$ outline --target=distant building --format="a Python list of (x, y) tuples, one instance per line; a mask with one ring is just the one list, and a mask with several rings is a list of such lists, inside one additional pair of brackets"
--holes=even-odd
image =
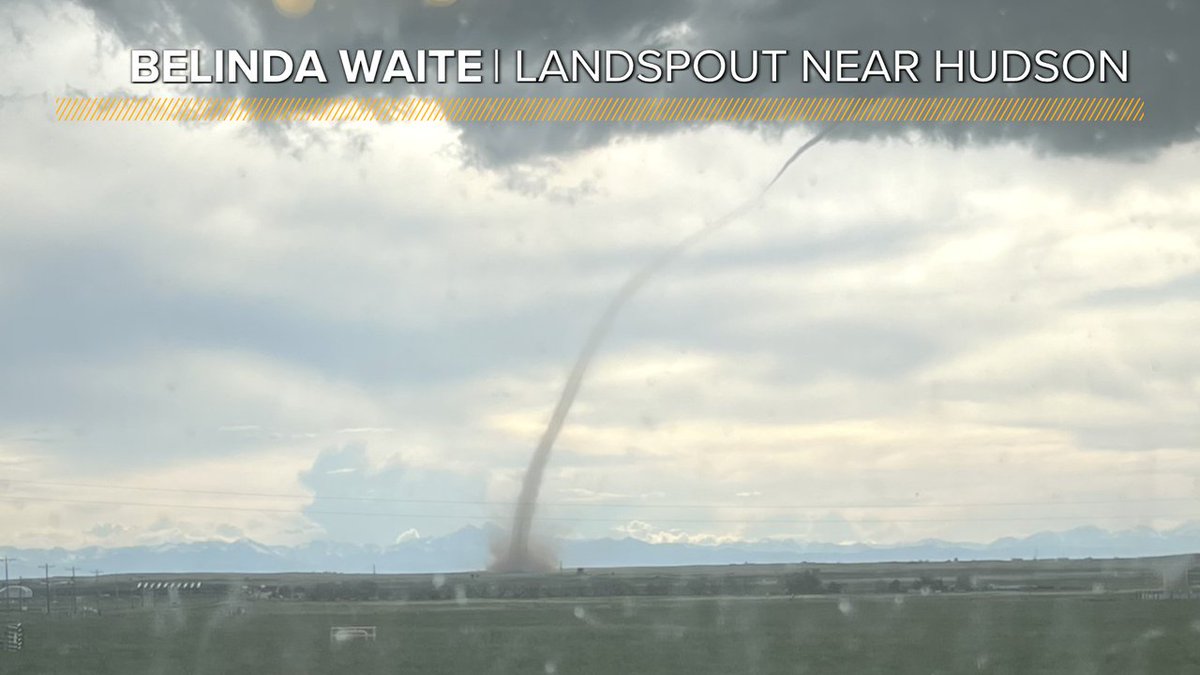
[(29, 587), (19, 586), (8, 586), (0, 589), (0, 600), (6, 600), (21, 599), (25, 600), (33, 598), (34, 593)]

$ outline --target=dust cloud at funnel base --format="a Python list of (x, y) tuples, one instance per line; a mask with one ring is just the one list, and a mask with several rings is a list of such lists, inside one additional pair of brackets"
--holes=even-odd
[(705, 237), (733, 222), (759, 204), (796, 159), (823, 140), (834, 129), (835, 125), (824, 129), (800, 146), (788, 159), (759, 193), (748, 201), (687, 236), (635, 272), (620, 288), (607, 305), (591, 329), (571, 370), (545, 430), (540, 439), (524, 476), (511, 527), (506, 537), (493, 543), (491, 571), (509, 573), (550, 571), (557, 568), (558, 562), (552, 546), (547, 542), (535, 540), (532, 530), (542, 483), (556, 441), (563, 427), (590, 365), (620, 311), (636, 293), (668, 263)]

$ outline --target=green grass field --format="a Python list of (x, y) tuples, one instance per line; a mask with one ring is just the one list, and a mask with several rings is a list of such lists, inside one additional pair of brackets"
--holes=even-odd
[[(703, 673), (1114, 673), (1200, 673), (1200, 601), (1146, 601), (1114, 595), (962, 595), (787, 598), (653, 598), (415, 603), (211, 602), (105, 612), (104, 616), (47, 616), (29, 611), (21, 615), (27, 643), (22, 653), (0, 653), (0, 672), (16, 674), (266, 673), (560, 673), (564, 674)], [(328, 631), (332, 625), (377, 625), (378, 641), (331, 646)]]

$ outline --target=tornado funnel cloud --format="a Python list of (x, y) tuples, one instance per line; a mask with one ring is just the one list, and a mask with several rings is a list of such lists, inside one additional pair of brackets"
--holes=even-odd
[(626, 280), (604, 309), (591, 329), (574, 363), (545, 430), (540, 439), (524, 476), (513, 520), (507, 548), (499, 552), (492, 565), (493, 570), (505, 572), (532, 572), (552, 570), (556, 563), (543, 551), (534, 550), (531, 540), (533, 523), (544, 474), (556, 442), (594, 357), (622, 308), (643, 286), (667, 264), (705, 237), (735, 221), (758, 204), (798, 158), (826, 137), (835, 129), (835, 124), (824, 129), (797, 148), (760, 192), (751, 199), (685, 237), (650, 261)]

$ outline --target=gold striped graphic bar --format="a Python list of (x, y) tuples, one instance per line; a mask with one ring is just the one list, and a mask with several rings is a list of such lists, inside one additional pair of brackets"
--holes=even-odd
[(422, 97), (391, 98), (369, 97), (214, 98), (196, 97), (137, 97), (115, 98), (60, 97), (55, 100), (55, 118), (65, 122), (103, 121), (108, 122), (150, 121), (155, 122), (361, 122), (891, 122), (1089, 122), (1136, 122), (1145, 120), (1145, 101), (1134, 97), (993, 97), (700, 97), (674, 98), (642, 97)]

